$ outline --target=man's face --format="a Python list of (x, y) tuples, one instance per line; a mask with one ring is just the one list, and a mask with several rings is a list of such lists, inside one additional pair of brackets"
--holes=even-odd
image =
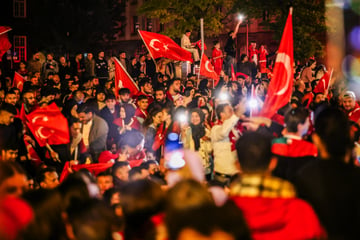
[(120, 95), (120, 97), (121, 101), (127, 103), (130, 99), (130, 95), (127, 93)]
[(47, 54), (47, 60), (49, 61), (53, 60), (53, 56), (51, 54)]
[(28, 184), (26, 175), (15, 173), (15, 175), (9, 178), (8, 177), (5, 181), (4, 180), (0, 186), (0, 196), (9, 196), (20, 197), (28, 188)]
[(226, 105), (222, 114), (223, 117), (223, 121), (229, 119), (233, 114), (233, 108), (229, 105), (227, 105), (227, 107)]
[(62, 64), (66, 64), (66, 61), (65, 57), (60, 57), (59, 62)]
[(184, 99), (181, 95), (175, 102), (174, 100), (174, 103), (175, 107), (182, 106), (186, 106)]
[(44, 181), (40, 183), (41, 188), (50, 189), (56, 188), (59, 184), (58, 175), (55, 171), (53, 172), (47, 172), (45, 173), (45, 177)]
[(35, 77), (35, 76), (30, 79), (30, 80), (33, 86), (34, 85), (36, 86), (39, 85), (39, 81), (37, 77)]
[(192, 81), (187, 81), (186, 84), (185, 88), (186, 87), (194, 87), (194, 86)]
[(149, 104), (148, 103), (148, 99), (143, 99), (139, 101), (138, 104), (139, 108), (144, 111), (147, 110)]
[(7, 94), (5, 98), (5, 102), (11, 104), (15, 106), (17, 101), (17, 99), (16, 94)]
[(80, 122), (84, 123), (82, 124), (87, 124), (91, 119), (92, 121), (92, 113), (90, 112), (88, 113), (82, 112), (78, 114)]
[(75, 122), (70, 128), (70, 132), (72, 137), (75, 138), (80, 134), (81, 130), (82, 124), (78, 122)]
[(31, 92), (28, 92), (23, 95), (24, 101), (27, 105), (32, 106), (36, 105), (35, 104), (36, 99), (35, 98), (35, 94)]
[(120, 58), (125, 59), (126, 57), (126, 53), (124, 52), (120, 54)]
[(106, 97), (105, 93), (101, 92), (97, 94), (97, 101), (102, 102), (104, 102)]
[(180, 92), (181, 84), (180, 80), (177, 80), (176, 82), (175, 80), (172, 86), (174, 91), (176, 92)]
[(318, 94), (314, 100), (315, 103), (319, 103), (323, 101), (325, 101), (325, 95), (323, 94)]
[(123, 181), (128, 181), (129, 179), (129, 172), (131, 168), (130, 165), (128, 165), (117, 169), (116, 172), (116, 177)]
[(92, 53), (88, 53), (87, 57), (89, 60), (93, 59), (93, 54)]
[(16, 101), (19, 101), (20, 99), (20, 91), (15, 89), (14, 90), (16, 98)]
[(148, 170), (150, 175), (152, 175), (159, 171), (160, 171), (159, 166), (158, 164), (150, 164), (149, 166), (149, 170)]
[(155, 94), (155, 98), (157, 102), (162, 102), (165, 98), (166, 96), (163, 91), (156, 91)]
[(116, 103), (115, 99), (107, 99), (106, 102), (106, 106), (110, 109), (114, 109), (114, 108), (116, 104)]
[(145, 93), (148, 94), (152, 94), (153, 90), (152, 85), (151, 83), (145, 83), (144, 87), (143, 88)]
[(101, 195), (102, 194), (107, 190), (113, 187), (113, 180), (111, 175), (107, 176), (101, 176), (97, 177), (97, 183), (99, 187), (100, 191)]
[(100, 52), (98, 55), (99, 58), (104, 58), (104, 52)]
[(186, 32), (185, 35), (189, 37), (190, 37), (191, 33), (192, 32)]
[(77, 93), (76, 91), (75, 97), (76, 98), (74, 98), (77, 103), (80, 103), (84, 101), (84, 97), (86, 97), (83, 95), (85, 94), (79, 91)]
[(2, 150), (2, 160), (5, 161), (15, 161), (18, 156), (18, 150), (16, 149), (10, 149), (6, 150)]
[(53, 77), (53, 80), (55, 84), (58, 84), (60, 82), (60, 78), (59, 75), (55, 74)]
[(4, 125), (8, 126), (9, 125), (14, 121), (14, 115), (11, 113), (7, 111), (1, 111), (0, 114), (2, 116), (0, 116)]
[(355, 107), (355, 99), (354, 99), (350, 97), (345, 97), (343, 100), (343, 106), (346, 111), (350, 111), (354, 109)]
[(99, 84), (99, 79), (97, 78), (93, 78), (92, 82), (92, 86), (98, 86)]

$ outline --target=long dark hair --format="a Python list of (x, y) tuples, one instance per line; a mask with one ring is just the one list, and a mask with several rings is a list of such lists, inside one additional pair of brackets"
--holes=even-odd
[(199, 151), (200, 143), (200, 139), (205, 136), (205, 128), (204, 123), (203, 125), (205, 119), (205, 115), (200, 108), (195, 108), (190, 110), (190, 117), (192, 113), (196, 113), (199, 115), (200, 119), (200, 124), (196, 125), (190, 123), (190, 126), (192, 131), (192, 135), (194, 142), (196, 152), (198, 149)]

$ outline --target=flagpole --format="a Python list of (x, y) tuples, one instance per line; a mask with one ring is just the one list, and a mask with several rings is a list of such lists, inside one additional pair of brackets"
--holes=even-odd
[(333, 69), (332, 67), (331, 72), (329, 78), (329, 82), (327, 88), (327, 92), (326, 97), (327, 97), (330, 86), (332, 82), (331, 80), (333, 73)]
[(157, 64), (154, 58), (151, 53), (151, 52), (148, 47), (141, 34), (139, 29), (137, 29), (139, 34), (141, 38), (144, 43), (144, 44), (146, 47), (150, 55), (154, 62), (156, 68)]
[[(204, 20), (202, 17), (200, 20), (200, 25), (201, 41), (201, 59), (202, 61), (202, 57), (204, 54)], [(200, 72), (199, 70), (198, 77), (198, 85), (199, 87), (200, 76)], [(200, 70), (201, 68), (201, 60), (200, 62)]]
[[(254, 84), (251, 84), (251, 100), (255, 99), (254, 98)], [(253, 110), (251, 106), (250, 107), (250, 117), (252, 117), (252, 114)]]

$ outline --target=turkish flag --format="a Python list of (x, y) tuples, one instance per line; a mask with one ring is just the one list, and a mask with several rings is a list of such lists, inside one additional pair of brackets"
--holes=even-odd
[(315, 93), (325, 93), (325, 89), (326, 91), (329, 87), (329, 84), (333, 70), (326, 72), (323, 77), (319, 80), (316, 86), (313, 91)]
[(280, 108), (289, 103), (291, 96), (292, 92), (293, 78), (294, 74), (293, 69), (293, 37), (292, 14), (292, 8), (290, 8), (285, 27), (280, 44), (274, 68), (272, 80), (270, 82), (267, 95), (262, 109), (259, 115), (265, 117), (271, 118)]
[(44, 107), (38, 108), (32, 112), (26, 115), (26, 123), (32, 133), (41, 147), (45, 146), (47, 144), (51, 145), (66, 144), (70, 142), (69, 135), (69, 129), (67, 119), (63, 116), (61, 112), (54, 102), (51, 104)]
[(115, 64), (115, 92), (117, 96), (119, 88), (127, 88), (129, 89), (132, 96), (138, 95), (139, 89), (138, 87), (131, 77), (124, 68), (120, 62), (115, 56), (113, 59), (113, 60)]
[[(195, 44), (197, 45), (199, 49), (202, 49), (201, 44), (201, 40), (198, 40)], [(206, 44), (204, 42), (204, 51), (207, 50)]]
[(23, 89), (23, 85), (25, 81), (25, 79), (21, 74), (16, 71), (15, 72), (13, 82), (13, 87), (15, 87), (19, 89), (20, 91), (21, 93)]
[(208, 58), (205, 54), (203, 54), (201, 59), (200, 66), (200, 75), (202, 75), (204, 76), (215, 80), (214, 86), (216, 86), (220, 78), (219, 77), (215, 71), (213, 66), (210, 62)]
[(84, 164), (72, 165), (70, 168), (70, 164), (71, 163), (67, 162), (65, 164), (62, 172), (59, 179), (60, 183), (67, 177), (70, 173), (69, 169), (76, 172), (80, 170), (81, 169), (86, 169), (88, 170), (96, 176), (100, 173), (112, 167), (114, 163), (113, 162), (105, 163)]
[(170, 38), (167, 36), (156, 33), (149, 32), (145, 31), (140, 31), (139, 29), (139, 33), (146, 46), (148, 50), (151, 54), (154, 59), (158, 58), (163, 57), (170, 59), (182, 61), (188, 61), (193, 62), (192, 56), (190, 52), (182, 48), (177, 44)]
[(0, 61), (2, 61), (2, 57), (11, 47), (12, 46), (10, 42), (9, 41), (7, 34), (8, 31), (13, 30), (9, 27), (5, 26), (0, 26)]

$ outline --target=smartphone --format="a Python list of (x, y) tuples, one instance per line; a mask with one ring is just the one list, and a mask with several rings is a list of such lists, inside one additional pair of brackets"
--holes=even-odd
[(168, 169), (173, 170), (177, 170), (183, 168), (185, 165), (183, 145), (180, 138), (180, 135), (172, 132), (173, 133), (169, 133), (165, 143), (165, 150), (164, 154), (165, 160), (165, 167)]

